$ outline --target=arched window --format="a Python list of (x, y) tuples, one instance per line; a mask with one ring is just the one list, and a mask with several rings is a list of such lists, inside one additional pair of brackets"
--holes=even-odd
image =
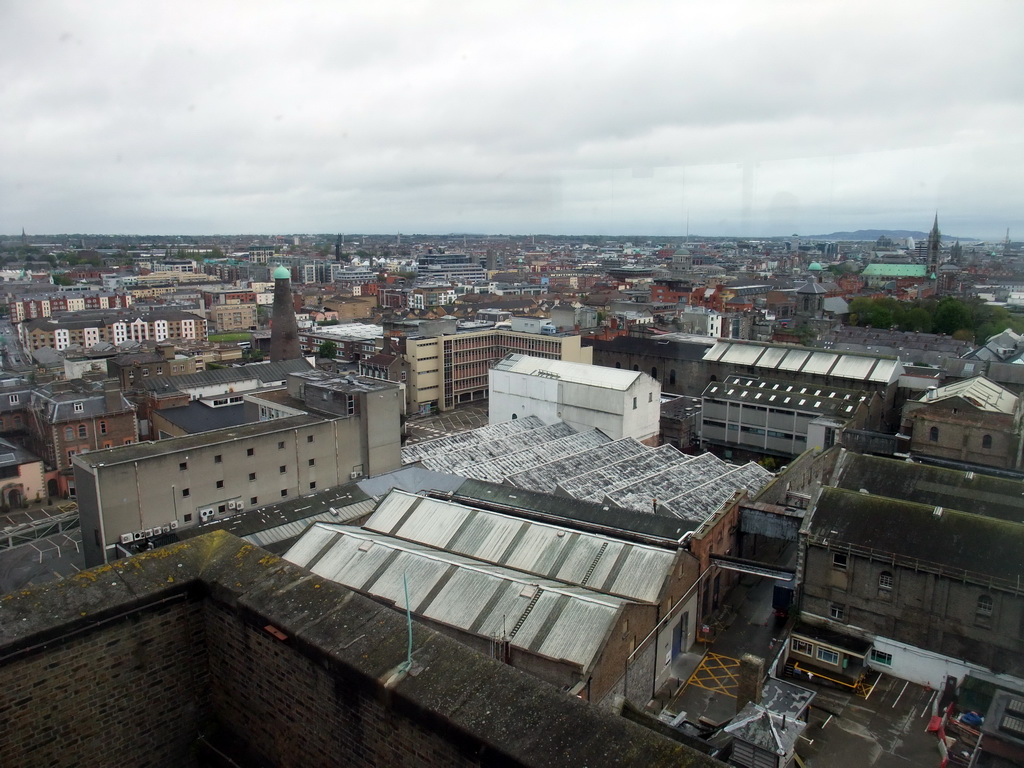
[(929, 440), (933, 442), (938, 442), (939, 432), (938, 427), (932, 426), (929, 431)]
[(78, 427), (78, 434), (79, 438), (85, 438), (87, 435), (87, 430), (86, 425), (80, 424)]
[(884, 571), (879, 576), (879, 581), (878, 586), (880, 590), (888, 591), (892, 590), (894, 581), (892, 572)]
[(620, 369), (621, 369), (621, 362), (616, 362), (615, 364), (615, 368)]
[(632, 371), (639, 372), (639, 366), (636, 364), (634, 364), (633, 369), (634, 370)]
[(982, 439), (982, 448), (988, 450), (992, 449), (992, 438), (990, 434), (985, 434)]
[(670, 370), (669, 383), (671, 385), (675, 385), (676, 383), (676, 371), (673, 369)]
[(652, 367), (651, 370), (651, 377), (656, 380), (658, 379), (658, 372), (657, 367)]
[(70, 440), (74, 439), (74, 431), (72, 427), (66, 426), (64, 432), (64, 437), (66, 440)]
[(991, 617), (993, 610), (993, 601), (991, 596), (987, 594), (983, 594), (978, 597), (976, 612), (978, 616), (985, 617)]

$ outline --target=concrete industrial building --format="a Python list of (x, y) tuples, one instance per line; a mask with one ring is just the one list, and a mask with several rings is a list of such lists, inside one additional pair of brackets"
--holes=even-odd
[(876, 393), (825, 386), (796, 384), (783, 380), (763, 379), (734, 374), (721, 382), (712, 382), (704, 392), (701, 408), (701, 444), (724, 452), (726, 458), (768, 456), (792, 459), (809, 449), (826, 449), (837, 443), (844, 428), (878, 429), (881, 418), (880, 399)]
[(400, 350), (409, 364), (408, 403), (410, 413), (427, 412), (433, 409), (448, 411), (463, 403), (480, 401), (488, 398), (489, 368), (510, 353), (588, 364), (592, 362), (593, 349), (581, 346), (580, 336), (528, 332), (531, 318), (513, 318), (512, 330), (498, 329), (464, 332), (443, 332), (438, 334), (410, 336), (400, 339)]
[(291, 498), (397, 468), (400, 460), (399, 386), (379, 380), (329, 377), (319, 372), (294, 376), (288, 381), (291, 400), (323, 415), (307, 414), (286, 416), (225, 429), (94, 452), (74, 458), (86, 564), (95, 565), (131, 552), (124, 548), (165, 533), (229, 517), (270, 502)]
[(660, 385), (646, 374), (517, 354), (511, 354), (491, 367), (489, 374), (489, 422), (493, 424), (534, 415), (546, 424), (564, 422), (579, 431), (598, 429), (613, 440), (628, 437), (641, 441), (656, 441), (659, 433)]

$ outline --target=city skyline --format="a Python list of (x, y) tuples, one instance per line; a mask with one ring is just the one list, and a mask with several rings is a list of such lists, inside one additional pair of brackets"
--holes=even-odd
[(948, 8), (915, 2), (891, 4), (726, 3), (709, 7), (657, 1), (596, 10), (589, 4), (340, 4), (223, 3), (209, 8), (190, 2), (161, 7), (109, 1), (87, 6), (45, 0), (0, 10), (7, 39), (0, 55), (0, 105), (6, 117), (0, 128), (0, 233), (89, 232), (209, 235), (228, 232), (453, 232), (679, 236), (769, 237), (875, 228), (926, 231), (937, 209), (943, 232), (993, 240), (1024, 230), (1024, 147), (1011, 128), (1024, 116), (1024, 76), (1013, 32), (1024, 22), (1024, 8), (995, 2)]

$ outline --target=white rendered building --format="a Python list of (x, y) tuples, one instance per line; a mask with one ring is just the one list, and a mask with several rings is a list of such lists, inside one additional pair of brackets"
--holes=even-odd
[(641, 441), (658, 440), (661, 385), (649, 375), (640, 372), (513, 354), (509, 354), (489, 371), (490, 406), (489, 422), (493, 424), (534, 415), (549, 425), (561, 420), (579, 430), (599, 429), (614, 440), (629, 436)]

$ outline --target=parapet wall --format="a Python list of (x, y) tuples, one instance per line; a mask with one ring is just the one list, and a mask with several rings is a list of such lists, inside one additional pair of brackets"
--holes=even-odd
[(0, 597), (0, 765), (96, 766), (127, 765), (157, 768), (203, 765), (201, 744), (223, 737), (247, 756), (278, 767), (358, 766), (721, 766), (718, 762), (470, 650), (439, 633), (417, 626), (413, 632), (413, 670), (402, 673), (408, 639), (403, 616), (223, 533), (218, 532), (76, 575), (73, 579)]

